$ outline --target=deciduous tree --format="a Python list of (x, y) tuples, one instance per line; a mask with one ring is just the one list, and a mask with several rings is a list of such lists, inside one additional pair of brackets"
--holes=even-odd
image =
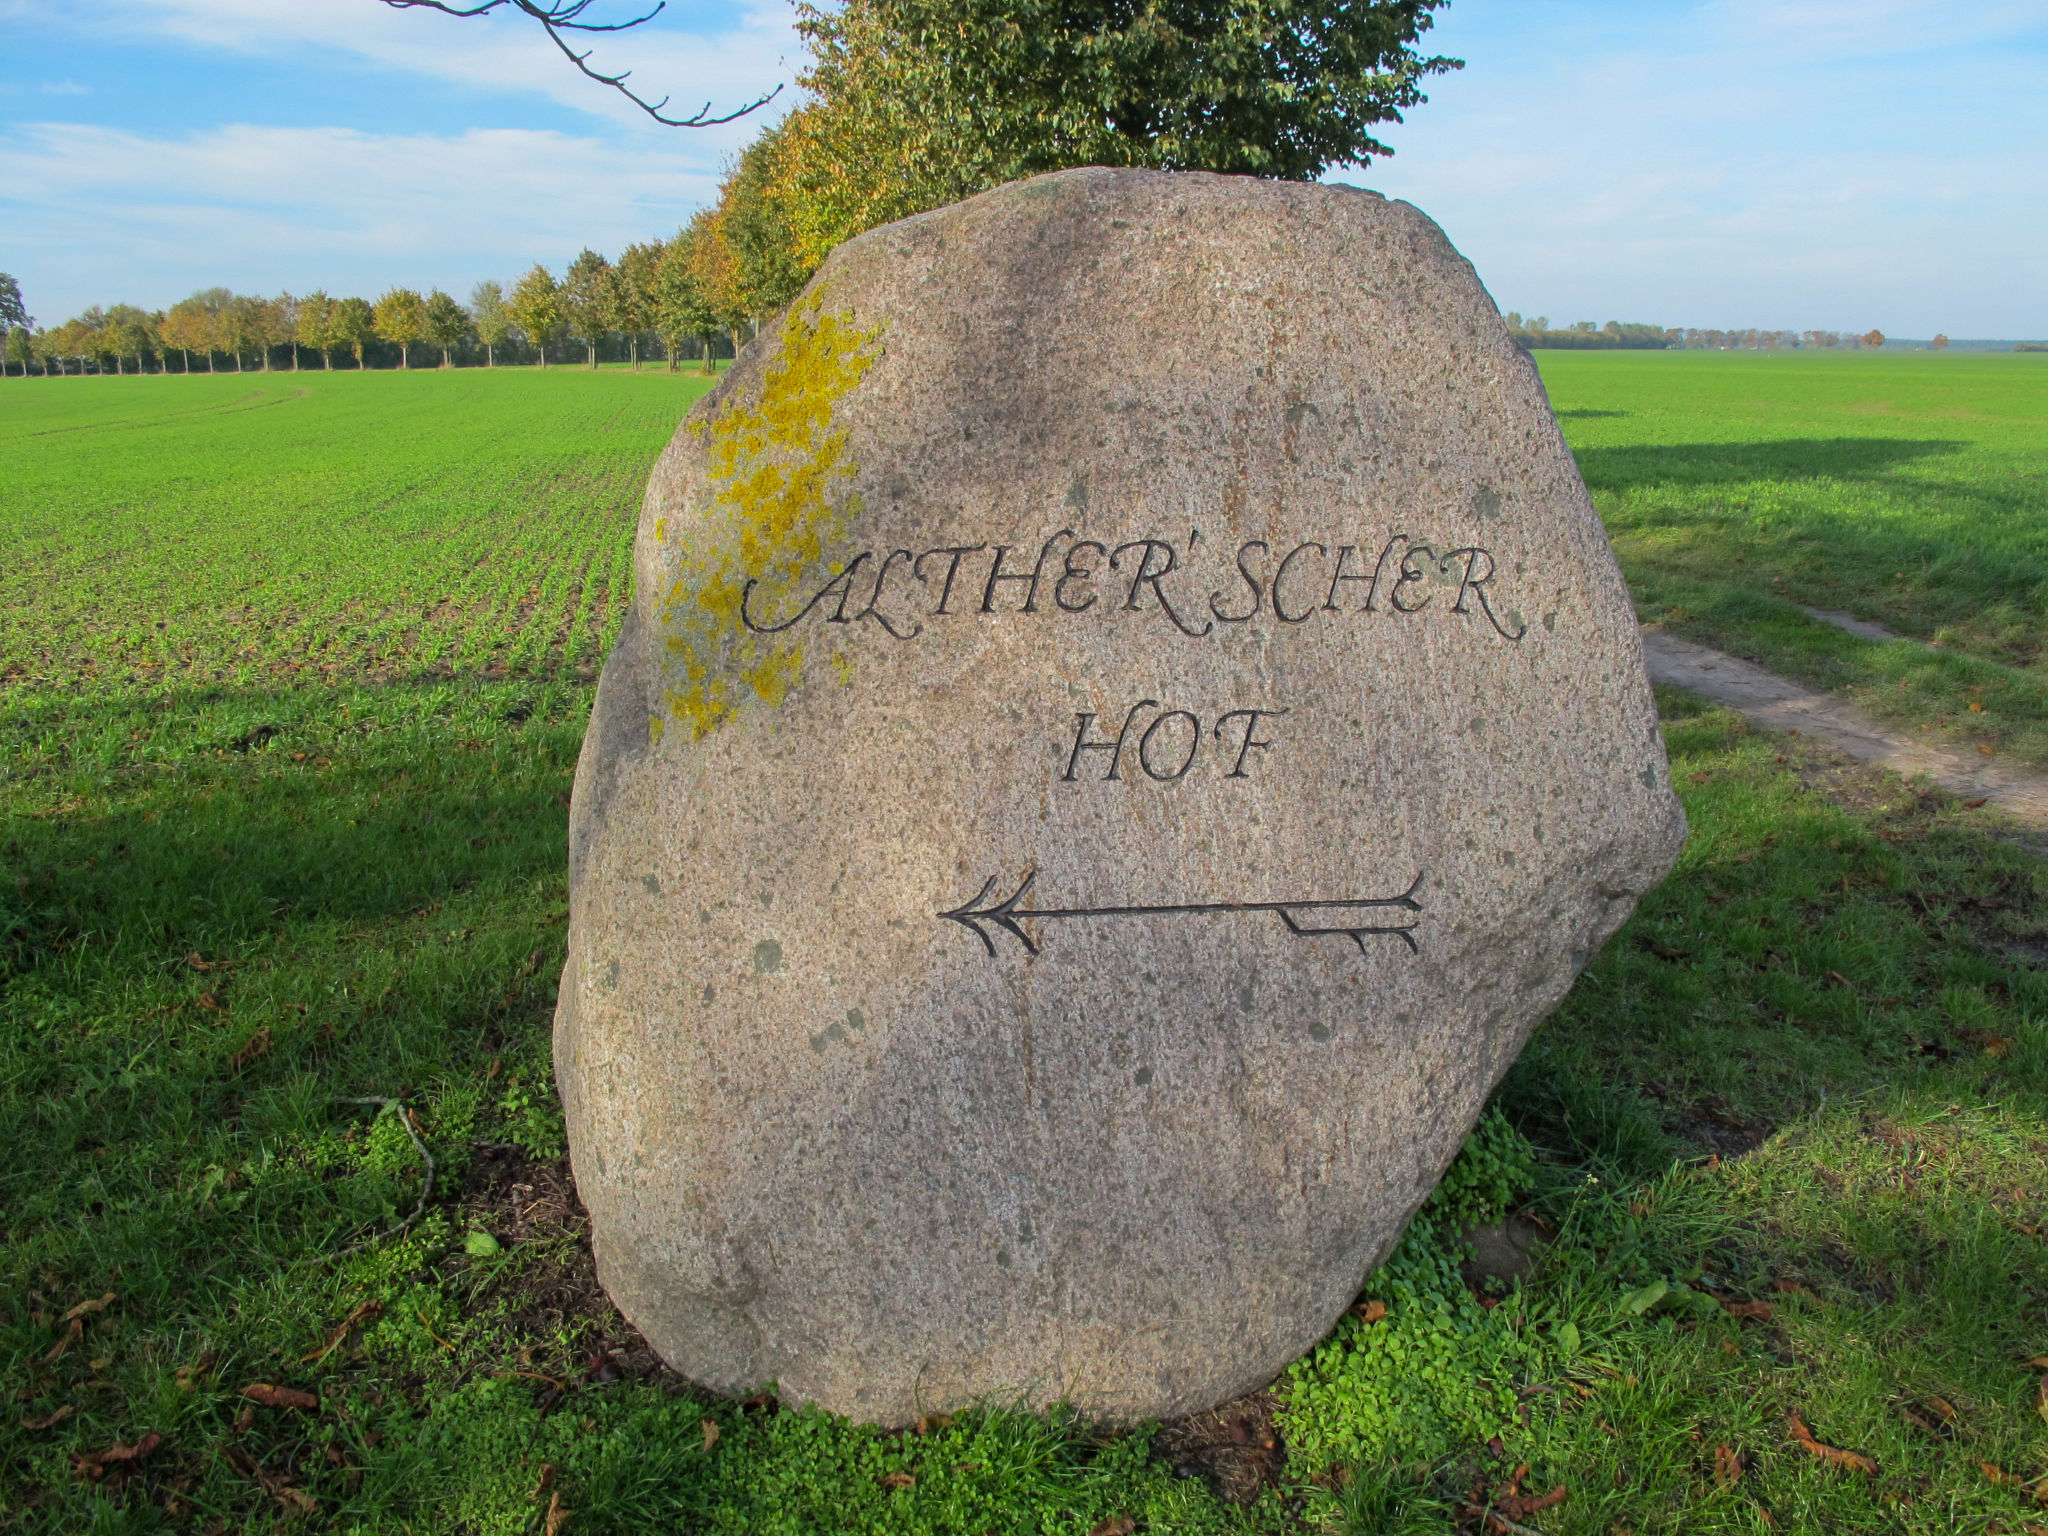
[(654, 277), (650, 308), (651, 320), (669, 356), (671, 372), (678, 371), (682, 340), (694, 337), (703, 341), (701, 373), (713, 372), (710, 343), (720, 326), (698, 279), (693, 243), (713, 216), (709, 210), (701, 210), (687, 227), (664, 246)]
[(512, 322), (499, 283), (495, 280), (485, 280), (476, 284), (472, 291), (470, 310), (476, 332), (487, 353), (487, 367), (495, 367), (494, 348), (506, 341)]
[(567, 270), (560, 291), (563, 313), (569, 333), (585, 342), (589, 367), (597, 368), (596, 346), (608, 330), (603, 317), (608, 307), (606, 292), (610, 279), (610, 266), (601, 255), (587, 248), (578, 254)]
[(1203, 170), (1305, 180), (1391, 152), (1371, 131), (1424, 99), (1421, 83), (1460, 62), (1416, 49), (1444, 0), (893, 0), (847, 0), (841, 5), (798, 4), (799, 24), (814, 58), (801, 80), (814, 98), (780, 130), (795, 149), (777, 176), (806, 265), (860, 229), (1037, 172), (1086, 164)]
[(335, 302), (321, 290), (316, 291), (299, 301), (296, 318), (295, 337), (297, 344), (316, 350), (322, 358), (324, 370), (331, 371), (331, 350), (338, 340), (335, 330)]
[(426, 338), (442, 350), (441, 368), (451, 368), (450, 349), (461, 342), (470, 331), (470, 316), (450, 295), (436, 288), (427, 297), (424, 320)]
[(350, 346), (359, 370), (364, 366), (364, 346), (376, 333), (374, 310), (367, 301), (358, 297), (348, 297), (335, 302), (333, 314), (333, 335), (336, 343)]
[(652, 327), (651, 310), (655, 280), (663, 249), (659, 241), (629, 245), (611, 270), (606, 291), (605, 322), (608, 328), (627, 336), (633, 370), (640, 371), (638, 345), (643, 333)]
[(547, 367), (546, 347), (562, 330), (564, 319), (561, 288), (544, 265), (536, 264), (517, 282), (509, 306), (513, 320), (540, 351), (540, 367)]
[(416, 291), (403, 288), (392, 288), (378, 301), (373, 310), (373, 322), (377, 335), (401, 347), (401, 369), (409, 369), (409, 346), (425, 335), (427, 318), (425, 301)]
[[(0, 273), (0, 338), (6, 341), (9, 356), (13, 357), (16, 347), (13, 339), (16, 332), (29, 332), (32, 328), (32, 318), (27, 314), (18, 281), (10, 274)], [(26, 360), (27, 341), (20, 344), (23, 355), (23, 377), (28, 377), (28, 368)]]
[(264, 372), (270, 371), (271, 363), (270, 352), (273, 347), (285, 347), (290, 350), (293, 372), (299, 371), (299, 362), (296, 325), (299, 300), (289, 292), (284, 292), (266, 303), (264, 319)]

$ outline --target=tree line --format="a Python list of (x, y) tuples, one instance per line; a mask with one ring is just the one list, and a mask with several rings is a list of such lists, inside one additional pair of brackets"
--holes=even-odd
[[(1516, 342), (1526, 350), (1779, 349), (1860, 350), (1882, 348), (1887, 337), (1877, 329), (1858, 335), (1823, 330), (1789, 331), (1784, 330), (1672, 328), (1643, 323), (1607, 322), (1603, 327), (1587, 320), (1553, 330), (1546, 316), (1526, 318), (1511, 310), (1505, 317)], [(1936, 345), (1946, 346), (1945, 336)]]
[(394, 287), (377, 300), (325, 294), (256, 296), (213, 287), (154, 313), (130, 304), (96, 306), (56, 327), (37, 328), (23, 310), (15, 281), (0, 273), (0, 324), (5, 324), (7, 370), (41, 374), (242, 371), (250, 364), (267, 371), (279, 360), (331, 369), (338, 358), (359, 368), (373, 365), (380, 349), (400, 368), (411, 368), (413, 352), (422, 351), (440, 367), (452, 367), (458, 357), (492, 366), (505, 359), (549, 365), (580, 344), (584, 362), (595, 368), (601, 351), (623, 352), (637, 369), (645, 356), (660, 357), (673, 370), (692, 357), (707, 371), (742, 342), (751, 318), (707, 302), (701, 280), (701, 239), (687, 231), (674, 239), (630, 245), (615, 262), (585, 249), (559, 277), (538, 263), (509, 288), (494, 280), (477, 283), (465, 305), (443, 291)]

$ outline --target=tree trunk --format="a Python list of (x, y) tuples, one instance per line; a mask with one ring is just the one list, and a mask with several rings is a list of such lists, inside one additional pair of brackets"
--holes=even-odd
[(595, 355), (595, 346), (593, 341), (586, 339), (588, 363), (591, 370), (595, 371), (598, 365)]
[(207, 354), (210, 375), (217, 373), (215, 355), (210, 349)]
[(492, 344), (486, 343), (487, 357), (487, 368), (494, 368), (494, 349)]
[(452, 367), (449, 354), (449, 350), (445, 345), (442, 349), (442, 361), (441, 368), (448, 369)]
[(547, 366), (547, 362), (544, 342), (537, 343), (539, 355), (539, 367), (544, 371)]
[(640, 372), (640, 361), (638, 351), (638, 337), (636, 333), (629, 337), (629, 343), (632, 371)]
[(401, 370), (409, 370), (409, 343), (401, 341)]

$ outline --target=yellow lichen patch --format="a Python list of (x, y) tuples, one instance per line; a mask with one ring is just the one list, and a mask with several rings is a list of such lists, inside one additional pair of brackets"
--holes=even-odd
[(731, 403), (716, 417), (691, 429), (707, 437), (707, 473), (713, 493), (692, 548), (662, 601), (660, 617), (672, 679), (667, 698), (670, 715), (689, 724), (693, 738), (714, 729), (749, 697), (778, 705), (802, 675), (803, 647), (795, 638), (750, 631), (742, 622), (741, 603), (750, 579), (764, 592), (779, 595), (809, 573), (821, 580), (840, 573), (823, 563), (825, 550), (861, 510), (858, 495), (840, 493), (856, 471), (844, 428), (835, 426), (835, 407), (857, 386), (873, 361), (872, 345), (881, 333), (855, 329), (849, 316), (820, 313), (822, 294), (816, 292), (793, 308), (785, 323), (778, 352), (765, 369), (757, 401)]

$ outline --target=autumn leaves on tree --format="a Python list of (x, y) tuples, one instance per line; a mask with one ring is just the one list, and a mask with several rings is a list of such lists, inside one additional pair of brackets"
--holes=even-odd
[(1036, 173), (1086, 164), (1202, 170), (1304, 180), (1390, 152), (1371, 132), (1423, 99), (1420, 83), (1459, 62), (1415, 50), (1442, 0), (1394, 0), (1341, 6), (1328, 0), (1170, 0), (1136, 9), (1113, 0), (849, 0), (838, 6), (799, 4), (799, 25), (812, 59), (799, 78), (807, 100), (745, 150), (722, 184), (718, 205), (685, 230), (698, 305), (728, 330), (786, 304), (836, 245), (867, 229)]

